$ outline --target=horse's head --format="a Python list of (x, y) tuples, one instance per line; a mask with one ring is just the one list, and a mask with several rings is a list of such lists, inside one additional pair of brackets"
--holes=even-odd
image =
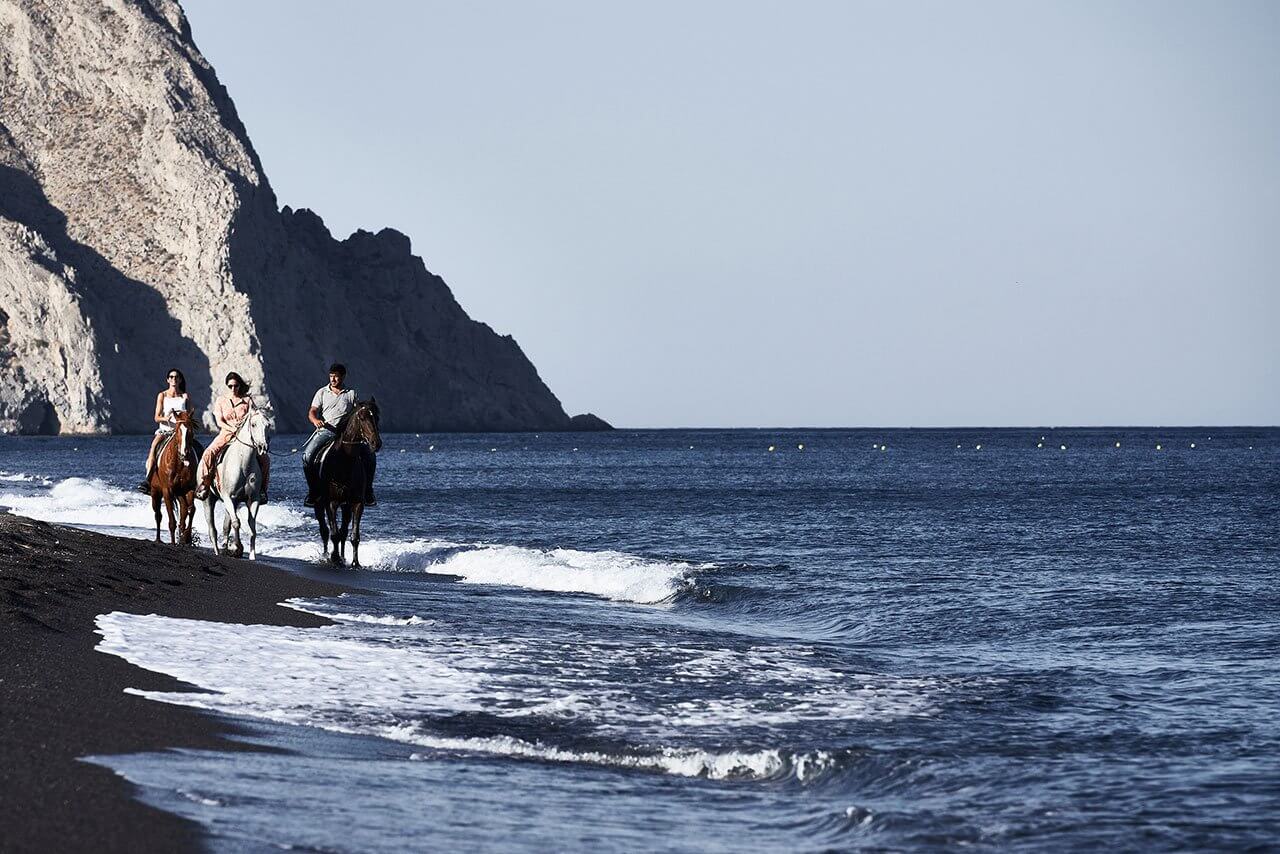
[(383, 447), (379, 429), (380, 412), (375, 397), (368, 400), (358, 402), (348, 427), (348, 432), (354, 432), (353, 441), (364, 441), (375, 453)]
[(257, 453), (264, 454), (268, 452), (268, 439), (267, 435), (268, 423), (266, 417), (260, 410), (254, 408), (248, 414), (244, 428), (248, 433), (249, 439)]
[(181, 458), (185, 460), (194, 430), (194, 423), (190, 413), (184, 409), (175, 413), (173, 417), (174, 423), (174, 430), (178, 437), (179, 441), (178, 447)]

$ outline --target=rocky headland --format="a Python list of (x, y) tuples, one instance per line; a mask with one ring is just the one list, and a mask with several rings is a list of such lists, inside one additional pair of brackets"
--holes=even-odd
[(335, 240), (316, 213), (280, 206), (227, 92), (197, 48), (183, 11), (174, 0), (0, 0), (0, 431), (45, 434), (150, 431), (154, 396), (169, 366), (183, 368), (197, 405), (206, 412), (227, 371), (244, 375), (281, 432), (305, 431), (307, 406), (330, 360), (346, 362), (362, 394), (384, 394), (384, 429), (433, 431), (607, 429), (595, 416), (572, 421), (514, 340), (467, 316), (445, 283), (412, 254), (409, 237), (388, 228)]

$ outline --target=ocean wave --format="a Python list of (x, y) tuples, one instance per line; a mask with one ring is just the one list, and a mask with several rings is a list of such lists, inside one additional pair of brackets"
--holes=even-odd
[(359, 623), (389, 626), (420, 626), (435, 625), (435, 621), (413, 615), (405, 617), (360, 613), (354, 613), (331, 610), (306, 600), (290, 599), (281, 604), (292, 609), (341, 622)]
[(589, 552), (570, 549), (539, 550), (505, 545), (487, 545), (476, 548), (454, 551), (418, 566), (402, 561), (396, 568), (458, 576), (465, 583), (502, 585), (554, 592), (591, 594), (612, 600), (644, 604), (657, 604), (671, 600), (682, 590), (691, 585), (691, 575), (706, 566), (647, 559), (616, 551)]
[[(715, 751), (695, 748), (663, 747), (647, 752), (608, 752), (597, 750), (579, 750), (526, 741), (508, 736), (469, 738), (443, 737), (424, 733), (412, 726), (388, 726), (378, 733), (384, 737), (446, 752), (477, 753), (554, 762), (589, 764), (654, 771), (685, 777), (699, 777), (717, 780), (771, 780), (794, 779), (802, 783), (810, 783), (839, 767), (839, 752), (823, 750), (793, 752), (777, 749)], [(424, 760), (432, 757), (414, 752), (410, 759)]]
[(44, 485), (51, 485), (52, 481), (44, 477), (18, 472), (11, 472), (0, 470), (0, 482), (29, 483), (34, 483), (38, 482)]

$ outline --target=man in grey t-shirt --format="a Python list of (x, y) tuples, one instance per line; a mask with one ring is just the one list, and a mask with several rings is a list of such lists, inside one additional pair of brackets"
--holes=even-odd
[[(302, 461), (309, 491), (304, 506), (313, 507), (318, 499), (318, 473), (315, 463), (321, 453), (337, 437), (339, 423), (355, 410), (357, 397), (356, 390), (344, 387), (346, 368), (340, 363), (335, 363), (329, 367), (329, 384), (317, 390), (308, 412), (308, 418), (316, 429), (303, 447)], [(367, 507), (376, 504), (371, 484), (377, 459), (367, 445), (364, 450), (365, 463), (369, 470), (369, 484), (364, 502)]]

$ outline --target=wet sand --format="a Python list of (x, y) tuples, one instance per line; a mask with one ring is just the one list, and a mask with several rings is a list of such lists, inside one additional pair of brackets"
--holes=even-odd
[(188, 686), (96, 651), (95, 616), (113, 611), (231, 622), (312, 627), (329, 621), (277, 605), (288, 598), (336, 595), (351, 588), (250, 562), (214, 556), (212, 552), (102, 535), (0, 513), (0, 851), (90, 851), (189, 850), (200, 848), (204, 835), (200, 826), (136, 801), (134, 786), (105, 768), (80, 761), (79, 757), (183, 747), (254, 750), (226, 737), (237, 732), (233, 724), (192, 710), (124, 694), (124, 689), (171, 690)]

